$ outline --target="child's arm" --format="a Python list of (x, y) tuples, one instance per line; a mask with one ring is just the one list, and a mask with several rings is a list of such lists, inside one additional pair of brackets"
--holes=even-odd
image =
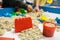
[(35, 0), (36, 4), (34, 5), (38, 7), (39, 5), (39, 0)]
[(39, 11), (39, 0), (34, 0), (34, 3), (35, 7), (34, 11), (37, 12)]

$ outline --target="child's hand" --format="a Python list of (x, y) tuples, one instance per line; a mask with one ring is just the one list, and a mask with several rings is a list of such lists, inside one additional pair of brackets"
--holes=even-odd
[(39, 7), (35, 7), (34, 10), (34, 12), (39, 12)]
[(32, 12), (32, 6), (31, 5), (27, 5), (27, 10), (28, 12)]

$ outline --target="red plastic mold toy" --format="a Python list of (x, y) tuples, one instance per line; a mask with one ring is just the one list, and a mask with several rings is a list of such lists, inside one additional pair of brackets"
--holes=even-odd
[(14, 38), (10, 38), (0, 37), (0, 40), (14, 40)]
[(29, 17), (25, 17), (23, 18), (19, 18), (15, 19), (15, 32), (20, 32), (29, 28), (32, 28), (32, 19)]

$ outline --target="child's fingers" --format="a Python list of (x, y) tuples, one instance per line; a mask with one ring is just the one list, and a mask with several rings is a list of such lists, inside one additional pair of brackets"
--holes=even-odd
[(33, 11), (35, 12), (39, 12), (39, 9), (34, 9)]
[(28, 6), (27, 10), (28, 12), (32, 12), (33, 8), (32, 10), (32, 6)]

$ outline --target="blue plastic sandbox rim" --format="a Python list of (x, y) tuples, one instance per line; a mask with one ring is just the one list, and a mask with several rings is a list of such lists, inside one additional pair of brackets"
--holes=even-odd
[(41, 6), (38, 8), (42, 8), (46, 13), (47, 11), (53, 13), (60, 14), (60, 8), (54, 8), (45, 6)]
[(14, 11), (16, 9), (14, 8), (0, 8), (0, 16), (1, 18), (4, 14), (5, 13), (10, 13)]

